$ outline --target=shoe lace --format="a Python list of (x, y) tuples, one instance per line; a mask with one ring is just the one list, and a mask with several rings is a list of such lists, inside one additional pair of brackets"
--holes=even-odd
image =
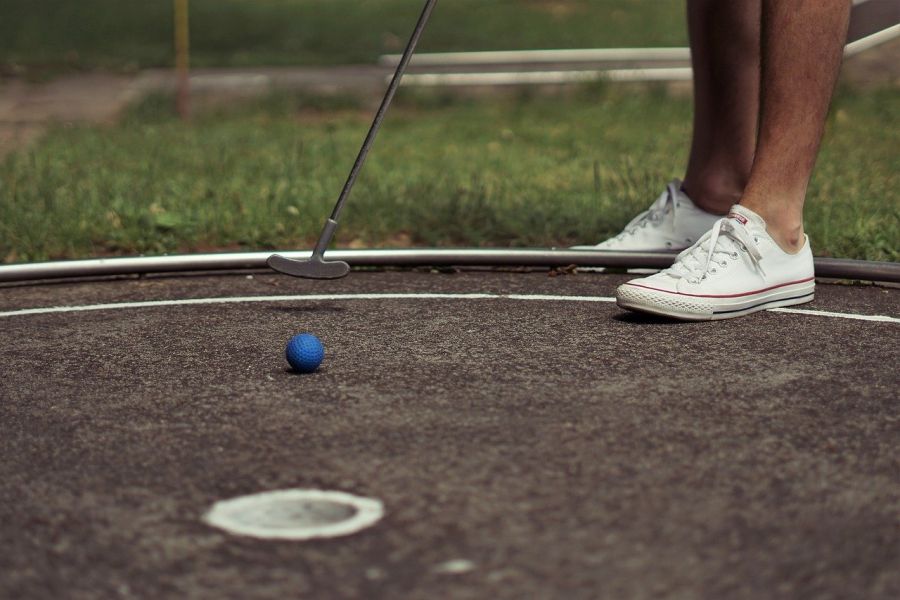
[(725, 267), (729, 258), (734, 260), (738, 259), (738, 251), (746, 253), (754, 266), (760, 273), (765, 274), (760, 262), (762, 257), (753, 234), (743, 225), (732, 219), (722, 218), (695, 245), (679, 254), (675, 262), (668, 272), (673, 276), (686, 279), (691, 283), (697, 283), (706, 277), (708, 273), (717, 271), (717, 266)]
[(658, 198), (650, 208), (637, 216), (624, 227), (622, 231), (614, 238), (622, 240), (626, 237), (634, 235), (639, 228), (645, 227), (649, 224), (657, 225), (661, 223), (667, 214), (674, 209), (680, 184), (681, 183), (676, 180), (667, 185), (666, 191), (658, 197)]

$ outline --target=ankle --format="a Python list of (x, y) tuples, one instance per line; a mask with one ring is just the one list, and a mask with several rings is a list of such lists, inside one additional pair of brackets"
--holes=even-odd
[(796, 254), (804, 247), (806, 239), (802, 218), (802, 214), (798, 215), (787, 214), (780, 211), (774, 211), (763, 205), (756, 205), (752, 201), (744, 200), (739, 203), (757, 214), (766, 222), (766, 230), (775, 242), (787, 253)]
[(682, 186), (682, 190), (698, 208), (708, 213), (716, 215), (726, 215), (731, 207), (739, 202), (743, 193), (743, 187), (731, 184), (704, 182), (695, 182), (686, 179)]
[(802, 225), (788, 228), (775, 228), (771, 226), (767, 226), (767, 231), (776, 243), (788, 254), (795, 254), (801, 251), (805, 244), (805, 240), (804, 227)]

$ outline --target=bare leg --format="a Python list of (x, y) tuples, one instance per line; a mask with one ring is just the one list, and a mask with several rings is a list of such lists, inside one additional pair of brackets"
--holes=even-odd
[(787, 252), (800, 250), (804, 242), (802, 214), (806, 191), (818, 151), (828, 110), (839, 69), (849, 20), (850, 4), (849, 0), (763, 0), (762, 19), (762, 52), (760, 126), (755, 158), (741, 204), (761, 215), (767, 222), (769, 233)]
[(756, 144), (757, 124), (759, 109), (761, 0), (724, 1), (720, 0), (688, 0), (688, 18), (694, 73), (694, 125), (692, 146), (683, 188), (699, 207), (711, 213), (724, 214), (740, 200), (751, 171)]

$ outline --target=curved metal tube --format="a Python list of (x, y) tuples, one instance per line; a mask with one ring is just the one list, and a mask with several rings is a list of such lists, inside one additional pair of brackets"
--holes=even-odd
[[(345, 261), (354, 267), (406, 267), (425, 266), (490, 267), (494, 266), (561, 267), (575, 265), (580, 267), (637, 268), (665, 268), (673, 262), (672, 254), (583, 251), (564, 249), (494, 249), (478, 248), (439, 249), (329, 250), (329, 259)], [(0, 283), (53, 279), (178, 272), (194, 272), (249, 269), (265, 269), (270, 252), (236, 253), (110, 258), (4, 265), (0, 266)], [(817, 277), (900, 283), (900, 263), (863, 261), (846, 259), (816, 258), (815, 263)], [(281, 252), (284, 256), (307, 260), (312, 253), (307, 252)]]

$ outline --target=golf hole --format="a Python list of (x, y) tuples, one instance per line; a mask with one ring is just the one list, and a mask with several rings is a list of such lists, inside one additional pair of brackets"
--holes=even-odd
[(210, 525), (232, 534), (272, 540), (306, 540), (339, 537), (356, 533), (375, 524), (383, 515), (383, 504), (378, 500), (335, 491), (293, 489), (260, 493), (216, 502), (203, 519)]

